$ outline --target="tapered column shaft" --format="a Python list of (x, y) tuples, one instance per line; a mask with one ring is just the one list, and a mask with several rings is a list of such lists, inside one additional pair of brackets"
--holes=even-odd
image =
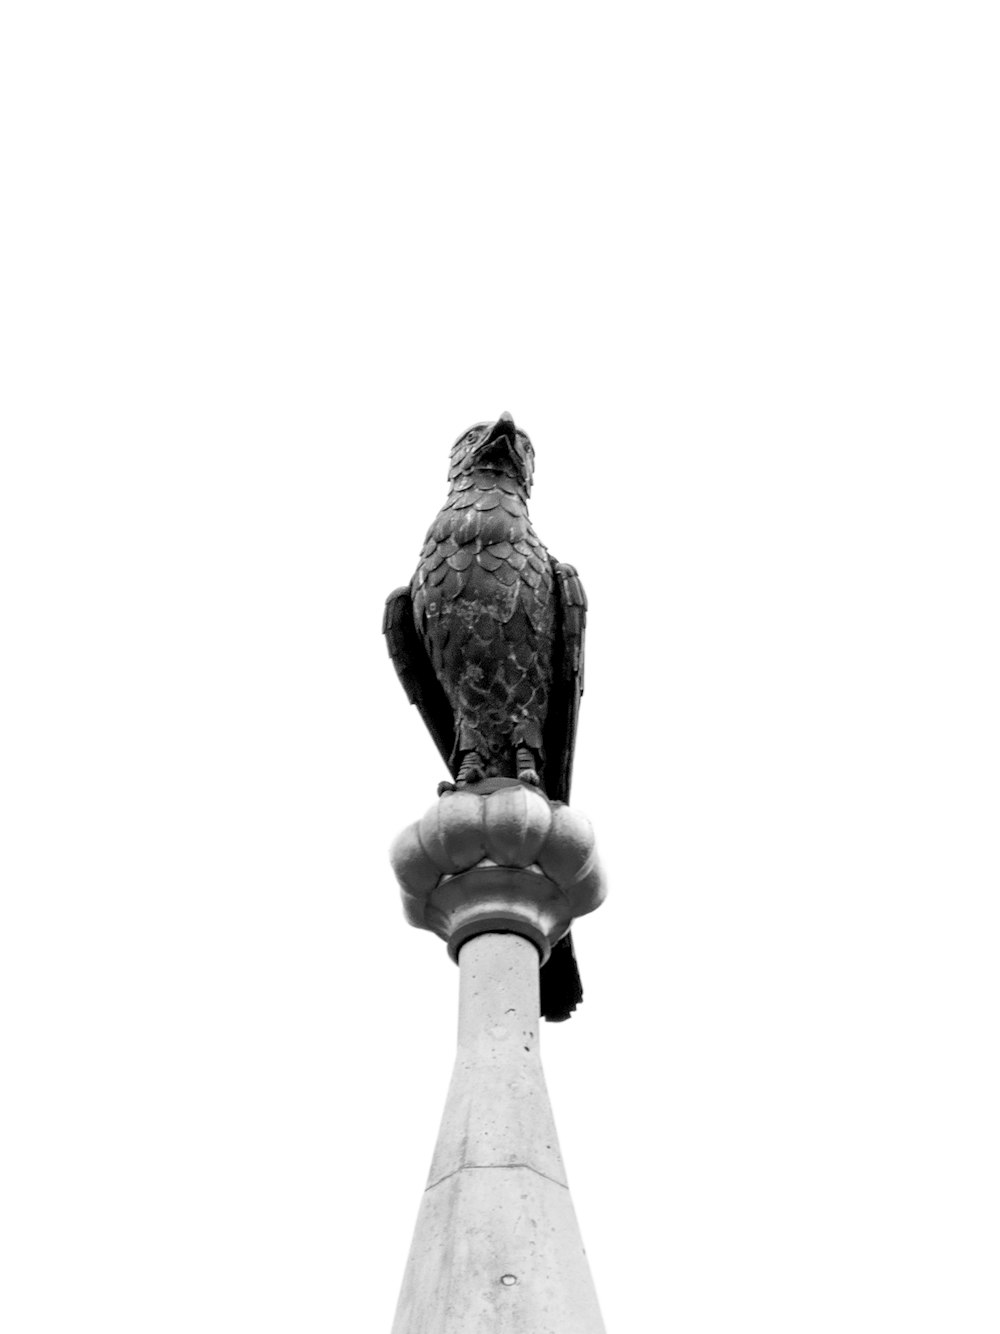
[(404, 1278), (392, 1334), (603, 1334), (603, 1327), (567, 1184), (539, 1055), (538, 953), (529, 940), (515, 934), (490, 933), (474, 937), (462, 946), (458, 1051), (440, 1132)]

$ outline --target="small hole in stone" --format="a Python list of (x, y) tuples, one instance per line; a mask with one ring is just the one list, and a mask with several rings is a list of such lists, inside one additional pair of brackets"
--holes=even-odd
[(508, 1273), (503, 1275), (500, 1280), (503, 1285), (508, 1286), (515, 1285), (518, 1281), (516, 1276)]

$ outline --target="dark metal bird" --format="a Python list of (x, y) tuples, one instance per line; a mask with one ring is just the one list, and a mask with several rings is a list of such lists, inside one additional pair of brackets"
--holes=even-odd
[[(533, 476), (534, 450), (528, 437), (505, 412), (496, 422), (475, 424), (452, 445), (448, 499), (428, 532), (413, 580), (387, 598), (383, 628), (392, 660), (410, 701), (416, 704), (458, 787), (493, 777), (510, 777), (540, 787), (550, 799), (566, 802), (569, 798), (579, 701), (582, 694), (586, 597), (574, 567), (553, 560), (531, 527), (527, 507)], [(547, 1020), (566, 1019), (583, 997), (570, 936), (557, 943), (541, 973), (541, 1008)]]

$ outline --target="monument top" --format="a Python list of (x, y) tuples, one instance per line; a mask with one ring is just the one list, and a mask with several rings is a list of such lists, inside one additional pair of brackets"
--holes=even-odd
[[(450, 773), (438, 792), (460, 795), (485, 780), (507, 778), (535, 790), (541, 801), (569, 801), (583, 673), (586, 597), (575, 568), (552, 557), (534, 531), (526, 508), (534, 473), (534, 447), (525, 432), (504, 412), (496, 421), (478, 423), (460, 435), (451, 447), (448, 497), (427, 533), (412, 580), (387, 598), (383, 628), (392, 660), (409, 700), (416, 705)], [(569, 934), (543, 946), (542, 1011), (548, 1019), (566, 1018), (583, 996)]]

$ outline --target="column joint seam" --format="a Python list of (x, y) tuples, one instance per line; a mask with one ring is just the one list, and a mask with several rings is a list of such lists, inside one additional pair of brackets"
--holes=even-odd
[(533, 1172), (542, 1178), (568, 1191), (568, 1184), (541, 1171), (529, 1163), (521, 1162), (513, 1163), (491, 1164), (465, 1164), (429, 1183), (425, 1188), (426, 1193), (462, 1171), (475, 1170), (502, 1170), (514, 1168), (523, 1168)]

